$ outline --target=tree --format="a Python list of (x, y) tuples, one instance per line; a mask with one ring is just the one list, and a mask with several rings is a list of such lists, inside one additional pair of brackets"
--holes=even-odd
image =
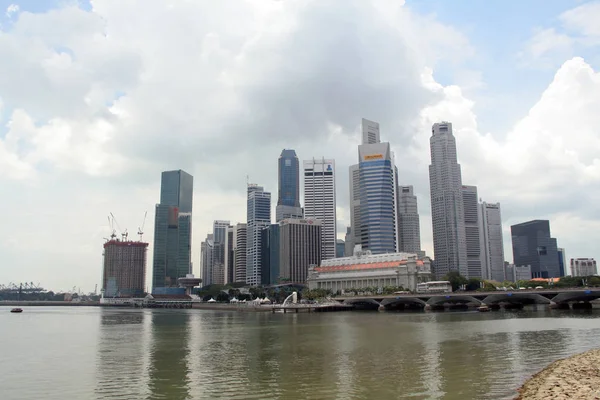
[(457, 291), (462, 285), (466, 285), (469, 281), (457, 271), (450, 271), (448, 274), (443, 277), (443, 280), (449, 281), (451, 283), (452, 289), (453, 291)]
[(471, 278), (467, 281), (465, 290), (468, 291), (475, 291), (480, 288), (481, 284), (481, 281), (477, 278)]

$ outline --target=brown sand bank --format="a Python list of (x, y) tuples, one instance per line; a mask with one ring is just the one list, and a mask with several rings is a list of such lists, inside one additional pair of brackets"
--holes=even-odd
[(565, 359), (556, 361), (528, 380), (519, 390), (519, 396), (514, 400), (551, 400), (555, 399), (600, 400), (600, 349), (588, 351)]

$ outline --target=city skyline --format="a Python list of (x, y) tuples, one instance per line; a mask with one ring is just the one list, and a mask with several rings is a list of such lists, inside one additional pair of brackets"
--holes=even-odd
[[(594, 33), (578, 15), (595, 15), (594, 2), (569, 0), (519, 3), (513, 6), (497, 2), (494, 30), (486, 26), (491, 7), (462, 3), (400, 2), (310, 3), (300, 11), (290, 2), (246, 2), (237, 10), (224, 9), (219, 2), (190, 2), (164, 13), (166, 2), (130, 2), (131, 7), (121, 7), (99, 0), (91, 8), (71, 2), (30, 2), (8, 16), (0, 15), (3, 35), (12, 45), (0, 49), (9, 79), (0, 84), (0, 152), (3, 208), (10, 210), (0, 229), (0, 282), (35, 281), (58, 290), (77, 286), (87, 291), (101, 282), (101, 243), (110, 233), (104, 215), (112, 211), (122, 228), (134, 233), (148, 210), (144, 240), (153, 244), (152, 217), (160, 185), (156, 178), (164, 171), (182, 168), (195, 177), (192, 254), (194, 274), (199, 275), (200, 244), (216, 218), (245, 222), (246, 175), (276, 195), (275, 161), (283, 148), (293, 148), (300, 159), (324, 155), (337, 161), (337, 235), (342, 239), (350, 220), (347, 166), (356, 163), (356, 145), (362, 141), (361, 118), (377, 121), (396, 158), (399, 183), (413, 186), (418, 200), (423, 251), (433, 255), (428, 177), (428, 139), (432, 123), (447, 120), (453, 122), (464, 183), (476, 186), (485, 201), (501, 203), (505, 259), (511, 261), (510, 225), (534, 219), (550, 219), (553, 233), (569, 258), (600, 257), (593, 239), (600, 226), (594, 199), (598, 197), (597, 134), (600, 85)], [(141, 6), (150, 18), (165, 18), (166, 25), (186, 27), (158, 35), (137, 18)], [(57, 237), (70, 237), (74, 252), (57, 253), (52, 245)], [(240, 28), (235, 33), (214, 22), (223, 18)], [(72, 29), (55, 35), (57, 17)], [(153, 261), (153, 248), (148, 251), (148, 275)], [(513, 21), (515, 11), (529, 18)], [(355, 27), (355, 34), (348, 35), (348, 22)], [(17, 49), (25, 55), (19, 58), (9, 49)], [(10, 71), (29, 71), (21, 76)]]

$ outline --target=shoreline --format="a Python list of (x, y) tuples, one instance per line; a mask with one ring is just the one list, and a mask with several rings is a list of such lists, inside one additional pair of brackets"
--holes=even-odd
[(555, 361), (528, 379), (518, 390), (519, 394), (513, 400), (538, 400), (571, 398), (576, 399), (600, 399), (600, 349), (594, 349)]

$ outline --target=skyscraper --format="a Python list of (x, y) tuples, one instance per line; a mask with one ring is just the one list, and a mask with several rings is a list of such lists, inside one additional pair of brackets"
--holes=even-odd
[(204, 286), (210, 285), (214, 283), (213, 280), (214, 242), (214, 234), (208, 234), (204, 242), (201, 243), (201, 277), (203, 285)]
[(532, 278), (549, 278), (560, 277), (560, 271), (556, 239), (551, 237), (549, 222), (548, 220), (533, 220), (511, 226), (512, 243), (514, 262), (515, 266), (531, 265)]
[(380, 143), (380, 128), (379, 123), (362, 118), (361, 124), (362, 132), (362, 144), (371, 144)]
[(145, 290), (146, 268), (147, 249), (148, 243), (143, 242), (123, 241), (113, 239), (104, 243), (103, 262), (103, 280), (102, 287), (104, 297), (112, 297), (126, 295), (130, 295), (138, 297), (143, 297)]
[(294, 150), (288, 149), (284, 149), (281, 154), (278, 161), (278, 200), (276, 210), (276, 222), (286, 218), (303, 218), (303, 211), (300, 204), (299, 181), (299, 162)]
[(482, 267), (482, 245), (480, 227), (480, 220), (477, 189), (477, 186), (466, 185), (462, 186), (463, 207), (465, 219), (464, 221), (467, 256), (467, 273), (465, 276), (469, 278), (483, 278), (485, 274)]
[[(350, 165), (349, 172), (350, 204), (350, 217), (351, 223), (350, 232), (351, 244), (347, 245), (350, 247), (351, 251), (349, 255), (352, 255), (356, 244), (361, 244), (361, 237), (360, 212), (361, 212), (360, 205), (360, 171), (359, 164)], [(346, 239), (346, 243), (348, 243), (348, 239)]]
[(263, 187), (253, 184), (248, 184), (247, 211), (247, 245), (246, 252), (247, 256), (246, 273), (246, 283), (252, 285), (258, 285), (261, 281), (261, 231), (271, 223), (271, 193), (265, 192)]
[(214, 244), (212, 266), (212, 284), (225, 284), (226, 268), (225, 262), (226, 260), (226, 246), (227, 230), (230, 225), (230, 221), (218, 220), (213, 221), (213, 238)]
[(435, 257), (434, 272), (438, 279), (451, 271), (458, 271), (464, 276), (468, 276), (468, 270), (462, 188), (461, 168), (457, 161), (456, 143), (452, 131), (452, 124), (448, 122), (434, 123), (432, 130), (432, 135), (430, 139), (431, 157), (431, 164), (429, 168), (434, 253)]
[(483, 202), (479, 204), (480, 210), (480, 232), (482, 244), (481, 246), (483, 278), (501, 282), (509, 278), (505, 276), (503, 236), (501, 214), (500, 203), (489, 203)]
[(302, 220), (294, 219), (288, 219), (279, 222), (279, 270), (280, 278), (284, 279), (297, 283), (305, 283), (308, 273), (309, 266), (318, 266), (321, 262), (322, 249), (321, 248), (323, 242), (321, 237), (322, 229), (322, 223), (320, 220), (307, 218)]
[(238, 223), (234, 228), (234, 236), (233, 240), (235, 244), (234, 251), (234, 282), (246, 282), (247, 248), (247, 223)]
[(156, 288), (169, 287), (178, 287), (177, 278), (184, 277), (192, 272), (191, 263), (191, 223), (193, 196), (193, 176), (181, 170), (163, 172), (161, 178), (161, 184), (160, 203), (156, 205), (155, 218), (153, 260), (153, 292)]
[(305, 208), (304, 213), (306, 218), (318, 219), (322, 224), (322, 259), (335, 258), (336, 252), (336, 200), (335, 177), (335, 160), (322, 158), (318, 159), (312, 159), (303, 161), (304, 180), (304, 202)]
[(235, 228), (232, 226), (228, 226), (225, 239), (225, 257), (224, 261), (225, 269), (224, 283), (229, 284), (235, 282), (235, 238), (235, 234), (234, 236)]
[(399, 244), (398, 248), (399, 252), (414, 253), (421, 251), (420, 232), (420, 220), (418, 210), (417, 198), (414, 194), (413, 185), (398, 187), (398, 218)]
[(561, 277), (566, 275), (566, 258), (565, 249), (563, 248), (557, 248), (558, 255), (559, 259), (559, 272)]
[(397, 177), (393, 154), (390, 148), (390, 143), (383, 143), (363, 144), (359, 146), (360, 226), (360, 243), (364, 250), (370, 250), (373, 254), (394, 253), (398, 251), (397, 185)]

